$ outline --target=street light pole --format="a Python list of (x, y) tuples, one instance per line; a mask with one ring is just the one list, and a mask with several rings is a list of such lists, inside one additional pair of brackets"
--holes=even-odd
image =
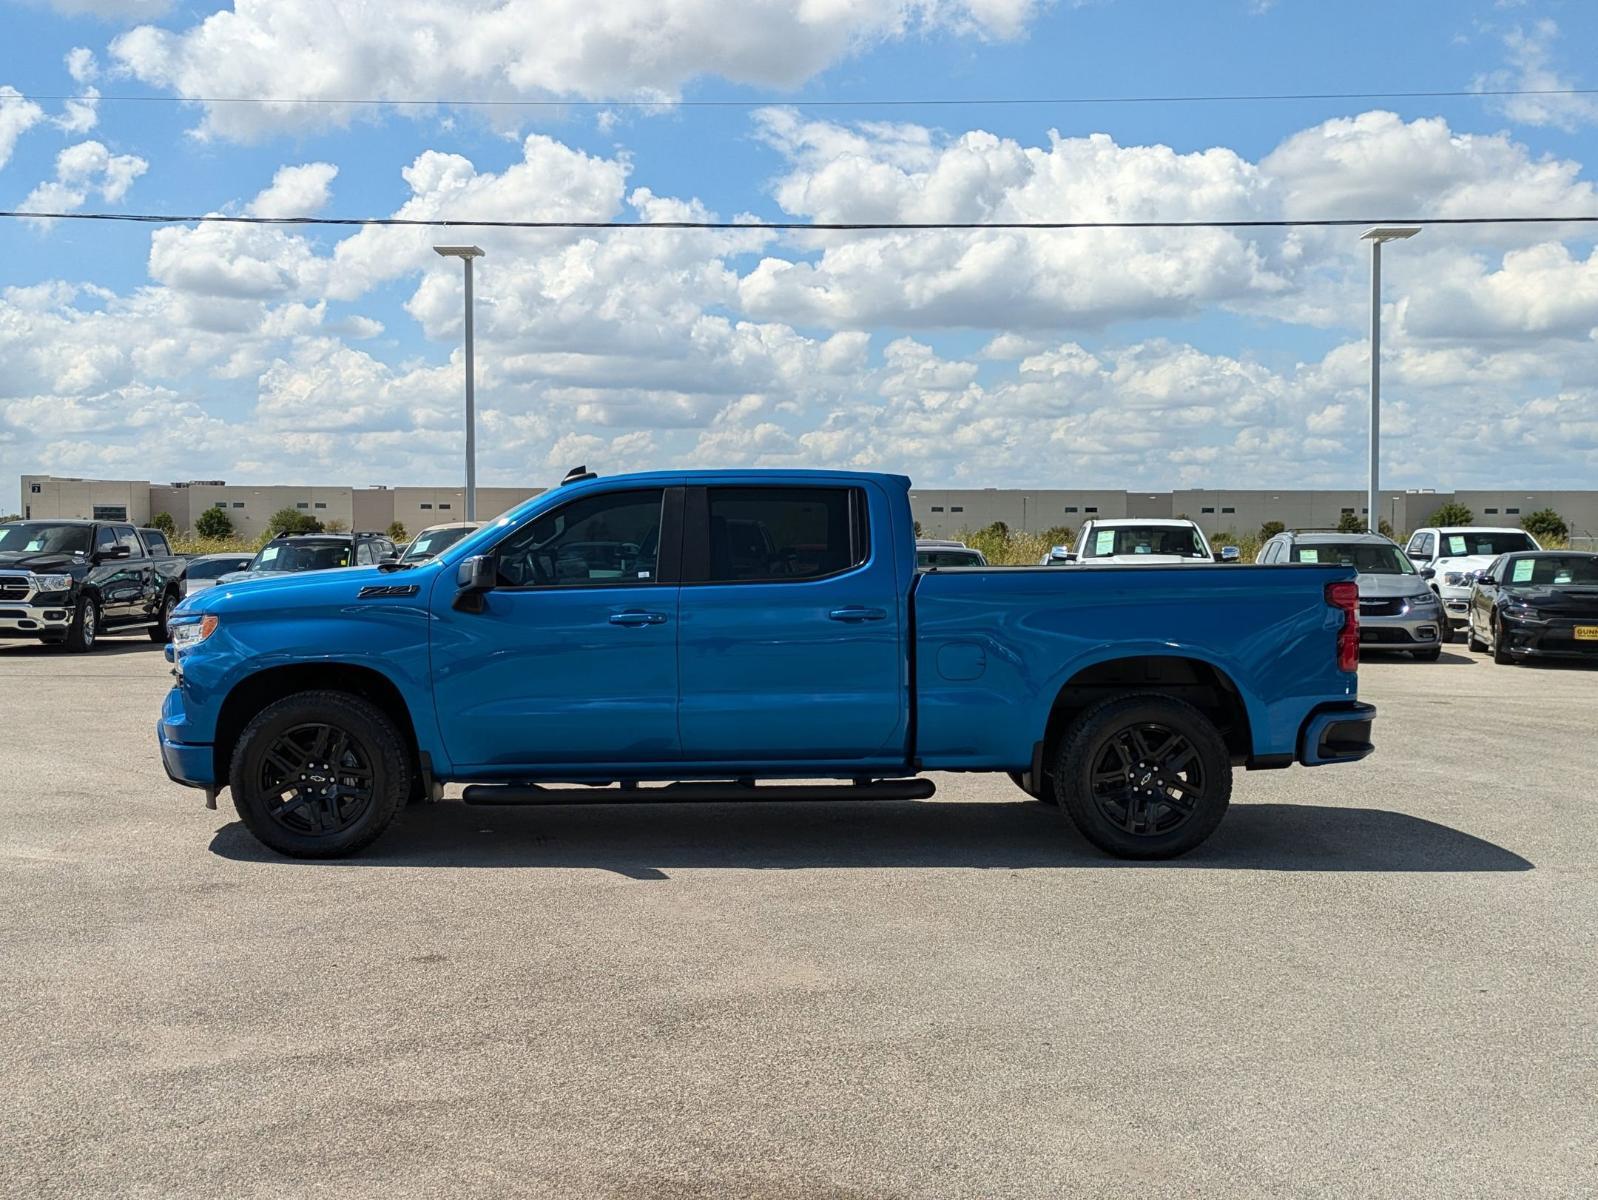
[(465, 413), (466, 431), (465, 500), (467, 521), (476, 521), (475, 470), (475, 402), (473, 260), (484, 255), (484, 251), (476, 246), (435, 245), (434, 249), (440, 256), (461, 258), (464, 266)]
[(1366, 514), (1367, 531), (1379, 531), (1380, 374), (1381, 276), (1381, 253), (1383, 242), (1410, 238), (1420, 231), (1419, 226), (1387, 226), (1368, 229), (1361, 237), (1371, 242), (1370, 364), (1369, 469)]

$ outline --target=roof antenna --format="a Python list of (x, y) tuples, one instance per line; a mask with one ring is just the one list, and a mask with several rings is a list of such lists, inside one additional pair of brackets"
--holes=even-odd
[(580, 465), (568, 471), (561, 481), (560, 486), (564, 486), (571, 483), (597, 478), (597, 473), (589, 471), (585, 465)]

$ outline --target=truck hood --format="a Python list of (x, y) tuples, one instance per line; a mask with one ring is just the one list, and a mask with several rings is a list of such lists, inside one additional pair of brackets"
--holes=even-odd
[(1355, 577), (1360, 598), (1400, 598), (1426, 594), (1430, 591), (1425, 581), (1417, 575), (1361, 573)]
[(1497, 555), (1476, 555), (1439, 558), (1432, 563), (1435, 573), (1433, 581), (1440, 591), (1447, 591), (1454, 594), (1461, 595), (1468, 593), (1469, 585), (1449, 585), (1444, 580), (1445, 574), (1452, 572), (1472, 572), (1486, 568), (1496, 559)]
[(215, 585), (190, 594), (175, 611), (175, 615), (243, 613), (257, 611), (280, 612), (302, 606), (308, 607), (355, 600), (363, 587), (372, 585), (395, 586), (418, 584), (424, 590), (431, 581), (431, 572), (422, 567), (401, 571), (381, 570), (373, 565), (292, 573), (275, 572), (235, 573), (221, 577)]
[(43, 553), (9, 552), (0, 554), (0, 570), (21, 570), (39, 572), (70, 570), (87, 566), (86, 559), (80, 555), (66, 555), (58, 553)]

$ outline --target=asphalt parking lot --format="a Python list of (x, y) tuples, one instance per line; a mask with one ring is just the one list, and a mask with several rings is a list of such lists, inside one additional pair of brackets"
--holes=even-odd
[(1176, 864), (1128, 865), (1103, 858), (1002, 778), (942, 776), (937, 800), (919, 803), (482, 810), (452, 802), (411, 810), (371, 852), (346, 864), (291, 863), (261, 851), (232, 816), (165, 780), (151, 733), (167, 670), (157, 646), (130, 637), (85, 657), (0, 645), (0, 926), (4, 931), (0, 1196), (988, 1197), (1254, 1195), (1575, 1196), (1598, 1190), (1598, 823), (1590, 763), (1598, 722), (1598, 669), (1499, 667), (1454, 645), (1439, 664), (1368, 660), (1361, 695), (1379, 705), (1378, 755), (1354, 767), (1241, 775), (1233, 809), (1212, 842)]

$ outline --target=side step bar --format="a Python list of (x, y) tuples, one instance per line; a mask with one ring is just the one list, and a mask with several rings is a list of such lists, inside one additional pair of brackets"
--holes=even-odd
[(671, 802), (675, 803), (906, 800), (923, 800), (935, 794), (936, 788), (932, 780), (918, 778), (849, 784), (758, 784), (727, 782), (680, 782), (651, 787), (631, 786), (586, 789), (566, 788), (556, 789), (534, 784), (514, 785), (469, 785), (462, 790), (465, 804), (482, 806), (579, 805)]

